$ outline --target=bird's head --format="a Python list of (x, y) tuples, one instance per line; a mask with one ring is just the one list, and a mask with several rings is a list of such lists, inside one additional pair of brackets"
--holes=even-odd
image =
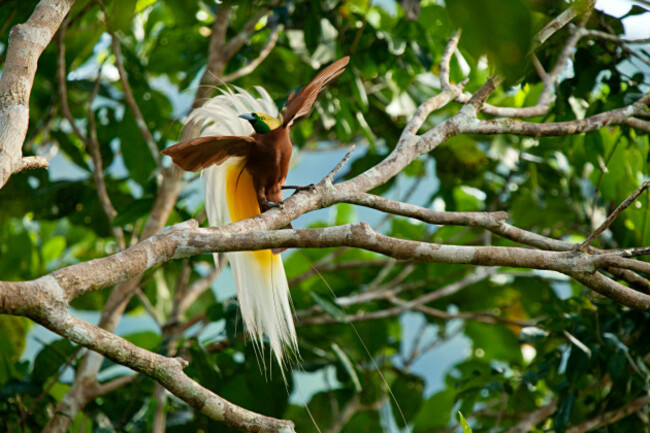
[(252, 112), (239, 115), (239, 117), (249, 121), (252, 126), (257, 133), (262, 134), (267, 133), (281, 126), (281, 121), (273, 116), (264, 113), (258, 112)]

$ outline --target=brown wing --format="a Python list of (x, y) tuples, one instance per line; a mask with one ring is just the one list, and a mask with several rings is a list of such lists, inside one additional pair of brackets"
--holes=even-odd
[(349, 55), (331, 64), (320, 72), (305, 86), (296, 94), (292, 91), (281, 113), (283, 122), (283, 126), (290, 126), (293, 121), (309, 113), (318, 95), (326, 84), (340, 75), (345, 69), (349, 61)]
[(244, 157), (248, 156), (255, 141), (253, 137), (233, 136), (210, 136), (206, 137), (201, 137), (178, 143), (161, 151), (162, 154), (170, 156), (175, 164), (187, 171), (191, 171), (195, 172), (208, 167), (214, 164), (220, 164), (229, 157), (234, 156)]

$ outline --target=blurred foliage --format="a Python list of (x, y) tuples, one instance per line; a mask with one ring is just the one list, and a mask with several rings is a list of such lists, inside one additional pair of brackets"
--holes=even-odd
[[(376, 266), (379, 255), (351, 249), (306, 250), (288, 255), (285, 261), (296, 311), (318, 308), (333, 324), (298, 327), (302, 359), (296, 368), (319, 386), (303, 400), (292, 378), (286, 388), (276, 367), (264, 378), (251, 343), (245, 343), (235, 301), (215, 296), (220, 280), (191, 307), (184, 319), (205, 316), (214, 326), (188, 328), (177, 347), (191, 362), (186, 372), (206, 387), (250, 410), (295, 421), (298, 431), (314, 431), (305, 403), (322, 430), (339, 421), (341, 432), (390, 431), (402, 424), (401, 411), (414, 432), (435, 432), (452, 426), (473, 432), (506, 431), (527, 414), (554, 401), (557, 407), (533, 431), (560, 431), (618, 409), (649, 392), (650, 314), (625, 309), (557, 275), (508, 269), (426, 305), (442, 311), (496, 315), (504, 324), (442, 319), (420, 313), (400, 314), (355, 324), (364, 349), (322, 279), (340, 298), (389, 287), (400, 291), (403, 299), (412, 299), (469, 276), (473, 267), (430, 264)], [(245, 88), (263, 84), (280, 106), (290, 91), (307, 82), (321, 66), (350, 53), (350, 68), (320, 98), (314, 113), (293, 128), (294, 144), (305, 151), (357, 141), (362, 147), (343, 175), (348, 179), (376, 164), (392, 151), (402, 130), (418, 104), (438, 92), (436, 77), (445, 43), (455, 29), (462, 29), (459, 52), (451, 61), (451, 79), (474, 92), (493, 71), (504, 74), (508, 83), (491, 98), (493, 104), (518, 107), (534, 105), (543, 85), (528, 61), (532, 35), (569, 5), (563, 0), (461, 0), (406, 2), (355, 0), (308, 2), (280, 0), (270, 5), (260, 1), (238, 2), (229, 23), (228, 38), (235, 37), (258, 9), (269, 8), (270, 16), (257, 23), (256, 32), (226, 66), (225, 74), (235, 71), (256, 58), (275, 24), (284, 26), (275, 49), (255, 71), (233, 83)], [(118, 36), (133, 93), (159, 148), (175, 142), (205, 66), (217, 2), (169, 0), (106, 1), (106, 18), (96, 2), (76, 1), (65, 38), (68, 97), (76, 125), (85, 133), (91, 95), (101, 66), (98, 95), (89, 108), (95, 120), (109, 196), (118, 214), (112, 225), (123, 228), (127, 240), (141, 232), (158, 190), (156, 166), (123, 95), (105, 21)], [(373, 193), (396, 195), (401, 184), (441, 185), (419, 204), (452, 211), (506, 210), (513, 225), (551, 237), (579, 241), (648, 176), (649, 135), (619, 126), (570, 137), (542, 138), (459, 136), (436, 148)], [(105, 256), (119, 249), (97, 195), (90, 154), (62, 116), (58, 96), (56, 43), (51, 43), (41, 57), (30, 101), (30, 123), (24, 154), (55, 156), (51, 169), (17, 173), (0, 192), (0, 278), (11, 281), (33, 279), (65, 266)], [(27, 319), (0, 316), (0, 424), (25, 432), (39, 432), (72, 383), (80, 350), (66, 340), (40, 341)], [(556, 101), (548, 115), (534, 121), (566, 121), (626, 105), (648, 90), (649, 74), (614, 43), (583, 39), (576, 48), (570, 70), (559, 81)], [(150, 432), (156, 406), (151, 379), (142, 377), (87, 406), (74, 420), (72, 432)], [(468, 246), (485, 242), (482, 231), (464, 227), (428, 227), (411, 219), (393, 218), (378, 229), (396, 237)], [(650, 246), (649, 200), (646, 193), (598, 241), (603, 248)], [(145, 274), (141, 288), (158, 315), (168, 316), (184, 264), (175, 260)], [(166, 407), (168, 432), (230, 431), (171, 397)], [(3, 30), (28, 19), (36, 0), (12, 0), (0, 4), (0, 20)], [(191, 180), (168, 221), (169, 225), (200, 214), (196, 201), (197, 180)], [(127, 340), (164, 354), (168, 346), (159, 329), (122, 332)], [(567, 27), (557, 32), (535, 54), (549, 70), (569, 35)], [(75, 311), (96, 316), (103, 307), (110, 289), (103, 289), (74, 300)], [(586, 25), (590, 28), (623, 35), (622, 20), (596, 10)], [(647, 432), (647, 417), (631, 415), (600, 431)], [(387, 299), (346, 306), (349, 315), (379, 313), (396, 307)], [(354, 222), (359, 218), (353, 206), (341, 205), (317, 226)], [(201, 277), (212, 264), (208, 255), (189, 258), (190, 283)], [(431, 115), (423, 131), (455, 114), (460, 105), (451, 104)], [(395, 406), (366, 351), (372, 354), (401, 407)], [(102, 381), (125, 373), (107, 360), (102, 369)], [(132, 299), (128, 314), (145, 314), (141, 300)], [(309, 262), (331, 266), (319, 275), (311, 274)], [(436, 346), (447, 341), (458, 343), (453, 354)], [(435, 359), (458, 359), (444, 372)], [(0, 34), (3, 63), (9, 31)], [(535, 327), (524, 328), (511, 321), (536, 320)], [(513, 245), (509, 241), (492, 237), (493, 245)], [(438, 372), (443, 383), (432, 381), (430, 372)], [(629, 14), (649, 14), (636, 5)], [(423, 324), (419, 333), (412, 329), (414, 320)]]

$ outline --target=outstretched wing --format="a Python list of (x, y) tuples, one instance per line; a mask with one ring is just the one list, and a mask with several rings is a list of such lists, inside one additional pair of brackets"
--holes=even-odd
[(253, 137), (237, 136), (206, 136), (180, 142), (161, 151), (162, 154), (170, 156), (175, 164), (187, 171), (195, 172), (215, 164), (220, 164), (229, 157), (244, 157), (248, 156), (255, 141)]
[(345, 69), (349, 61), (349, 56), (340, 59), (324, 69), (320, 72), (305, 86), (296, 94), (292, 92), (284, 106), (281, 113), (284, 127), (292, 125), (293, 121), (309, 113), (318, 95), (326, 84), (340, 75)]

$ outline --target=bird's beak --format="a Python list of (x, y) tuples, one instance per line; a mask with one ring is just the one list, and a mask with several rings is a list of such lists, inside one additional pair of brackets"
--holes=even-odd
[(239, 115), (239, 117), (249, 121), (254, 121), (255, 119), (252, 114), (253, 113), (246, 113)]

